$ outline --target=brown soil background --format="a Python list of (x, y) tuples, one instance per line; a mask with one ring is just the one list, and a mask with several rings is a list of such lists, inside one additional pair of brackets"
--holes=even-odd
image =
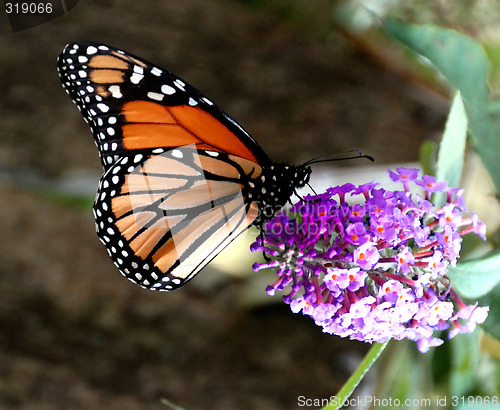
[(188, 409), (297, 409), (297, 395), (321, 399), (335, 394), (367, 346), (323, 334), (309, 319), (290, 313), (286, 306), (241, 304), (247, 281), (227, 278), (199, 286), (214, 271), (208, 268), (191, 285), (171, 294), (148, 292), (121, 278), (95, 235), (90, 207), (79, 208), (52, 198), (43, 188), (78, 170), (98, 174), (100, 167), (91, 134), (60, 85), (56, 70), (56, 58), (66, 43), (81, 39), (99, 41), (125, 49), (173, 71), (203, 91), (249, 130), (273, 159), (293, 163), (358, 147), (382, 163), (416, 161), (421, 141), (434, 137), (443, 125), (444, 114), (428, 105), (425, 93), (382, 66), (333, 33), (326, 38), (298, 24), (291, 23), (231, 1), (215, 0), (130, 1), (86, 0), (63, 17), (17, 34), (11, 33), (6, 16), (0, 17), (0, 230), (0, 409), (165, 409), (163, 397)]

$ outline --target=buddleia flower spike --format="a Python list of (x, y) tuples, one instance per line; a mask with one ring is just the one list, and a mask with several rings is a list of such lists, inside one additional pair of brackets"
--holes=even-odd
[[(385, 342), (391, 339), (408, 339), (416, 341), (420, 351), (425, 352), (432, 346), (439, 346), (443, 341), (433, 335), (435, 331), (448, 330), (448, 337), (473, 331), (476, 325), (485, 321), (489, 308), (465, 304), (454, 290), (447, 275), (447, 267), (457, 264), (463, 235), (474, 233), (485, 239), (485, 226), (474, 213), (467, 217), (461, 190), (448, 188), (446, 182), (438, 182), (431, 176), (418, 177), (418, 169), (401, 168), (389, 172), (391, 179), (402, 183), (403, 189), (398, 191), (384, 190), (374, 182), (357, 186), (347, 184), (328, 189), (325, 193), (306, 197), (288, 210), (279, 213), (265, 225), (265, 232), (251, 247), (252, 251), (262, 251), (271, 260), (253, 265), (255, 271), (268, 268), (276, 268), (277, 280), (267, 288), (267, 294), (274, 295), (277, 291), (285, 292), (283, 299), (294, 312), (311, 316), (324, 332), (367, 342)], [(446, 192), (446, 203), (438, 208), (430, 202), (431, 193), (438, 191)], [(420, 187), (424, 194), (411, 192)]]

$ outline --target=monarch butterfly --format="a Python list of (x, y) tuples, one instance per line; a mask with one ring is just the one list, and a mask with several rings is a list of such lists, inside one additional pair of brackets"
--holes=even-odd
[(92, 131), (104, 170), (93, 207), (97, 233), (120, 272), (131, 281), (147, 289), (170, 291), (179, 288), (189, 281), (226, 246), (252, 224), (262, 224), (287, 202), (296, 190), (308, 182), (311, 170), (307, 164), (296, 166), (273, 163), (253, 138), (221, 109), (192, 86), (168, 71), (142, 59), (109, 46), (88, 42), (77, 42), (66, 46), (58, 59), (58, 70), (63, 86), (75, 103)]

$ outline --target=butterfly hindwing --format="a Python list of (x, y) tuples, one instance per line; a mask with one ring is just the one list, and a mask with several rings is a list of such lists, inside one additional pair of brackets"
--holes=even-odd
[[(199, 150), (193, 145), (168, 150), (163, 148), (131, 154), (120, 158), (102, 177), (94, 205), (97, 233), (117, 266), (126, 277), (143, 287), (161, 290), (172, 290), (185, 284), (229, 243), (248, 228), (257, 215), (256, 205), (246, 201), (242, 192), (243, 187), (228, 178), (236, 178), (246, 164), (238, 159), (216, 152)], [(217, 173), (224, 169), (224, 180)]]

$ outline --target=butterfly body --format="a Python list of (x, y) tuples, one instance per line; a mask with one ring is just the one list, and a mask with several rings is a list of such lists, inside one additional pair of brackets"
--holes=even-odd
[(100, 181), (94, 205), (97, 233), (120, 272), (132, 281), (148, 289), (173, 290), (185, 284), (225, 247), (252, 224), (260, 224), (272, 217), (309, 178), (310, 167), (273, 163), (250, 135), (215, 104), (184, 81), (167, 71), (141, 59), (108, 46), (94, 43), (81, 42), (67, 45), (58, 59), (58, 68), (63, 86), (76, 104), (92, 131), (105, 172)]

